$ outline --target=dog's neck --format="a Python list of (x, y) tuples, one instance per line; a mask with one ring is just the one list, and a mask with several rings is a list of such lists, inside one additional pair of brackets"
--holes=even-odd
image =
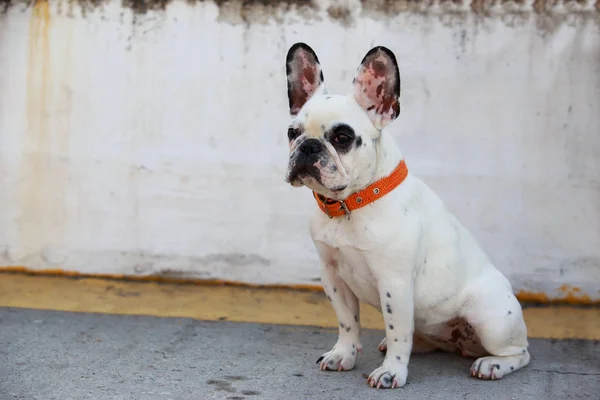
[(373, 176), (369, 183), (365, 187), (387, 176), (389, 176), (398, 165), (403, 158), (403, 156), (398, 146), (392, 136), (385, 131), (382, 131), (376, 145), (376, 151), (377, 159), (375, 171)]

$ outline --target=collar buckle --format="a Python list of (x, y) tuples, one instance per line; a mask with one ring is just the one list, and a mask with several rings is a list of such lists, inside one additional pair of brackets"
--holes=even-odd
[(337, 202), (341, 203), (340, 204), (340, 210), (343, 210), (347, 217), (350, 218), (350, 211), (345, 202), (346, 201), (341, 200)]

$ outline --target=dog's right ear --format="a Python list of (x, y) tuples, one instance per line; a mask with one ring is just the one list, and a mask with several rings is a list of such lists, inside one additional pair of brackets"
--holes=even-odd
[(289, 50), (286, 59), (286, 66), (288, 95), (290, 112), (292, 116), (296, 116), (300, 110), (304, 105), (315, 93), (324, 91), (324, 78), (320, 63), (314, 51), (307, 44), (299, 42), (293, 45)]

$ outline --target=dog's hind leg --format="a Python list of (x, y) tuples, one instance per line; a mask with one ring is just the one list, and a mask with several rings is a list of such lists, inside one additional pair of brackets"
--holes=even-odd
[(473, 364), (470, 371), (472, 376), (482, 379), (499, 379), (529, 364), (530, 356), (528, 350), (527, 329), (524, 321), (521, 307), (505, 277), (498, 273), (491, 273), (489, 277), (474, 283), (468, 295), (464, 306), (462, 315), (473, 327), (481, 340), (481, 344), (490, 355), (485, 357), (478, 358)]

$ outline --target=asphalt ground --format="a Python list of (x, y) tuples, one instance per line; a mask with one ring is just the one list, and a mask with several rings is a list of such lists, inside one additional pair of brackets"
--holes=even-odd
[(389, 398), (422, 399), (600, 399), (600, 309), (591, 307), (526, 307), (524, 311), (530, 334), (531, 364), (525, 368), (496, 381), (481, 381), (468, 375), (473, 360), (442, 352), (411, 356), (407, 386), (399, 389), (377, 390), (369, 387), (364, 376), (379, 366), (383, 358), (376, 348), (384, 334), (380, 327), (380, 315), (369, 307), (363, 310), (364, 329), (361, 336), (364, 351), (353, 370), (345, 372), (321, 372), (316, 363), (318, 357), (333, 346), (337, 337), (337, 322), (323, 294), (299, 291), (196, 286), (0, 274), (0, 399), (78, 400), (83, 399), (103, 400), (272, 399), (366, 399)]

